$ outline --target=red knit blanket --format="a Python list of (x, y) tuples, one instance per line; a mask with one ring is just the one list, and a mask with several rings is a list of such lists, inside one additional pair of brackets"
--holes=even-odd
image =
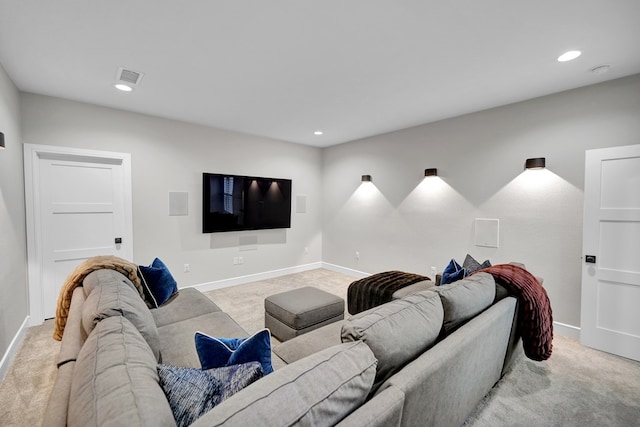
[(538, 280), (529, 272), (523, 268), (512, 264), (501, 264), (481, 270), (490, 274), (494, 277), (495, 281), (505, 287), (509, 293), (517, 298), (520, 304), (518, 313), (517, 326), (522, 336), (524, 352), (527, 357), (536, 361), (546, 360), (551, 356), (553, 335), (552, 312), (548, 295)]

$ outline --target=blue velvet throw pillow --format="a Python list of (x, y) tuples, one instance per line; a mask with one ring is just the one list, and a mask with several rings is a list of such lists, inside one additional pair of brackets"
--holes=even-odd
[(463, 278), (467, 275), (465, 269), (458, 264), (455, 259), (451, 259), (450, 263), (444, 268), (442, 276), (440, 285), (445, 285), (454, 282)]
[(242, 389), (263, 376), (261, 365), (257, 361), (249, 363), (205, 370), (161, 364), (157, 366), (161, 386), (166, 396), (178, 426), (187, 426), (191, 424), (201, 416), (208, 412), (220, 403)]
[(145, 289), (145, 293), (148, 293), (147, 297), (155, 308), (159, 307), (166, 303), (178, 290), (177, 283), (166, 266), (159, 258), (155, 258), (153, 262), (150, 266), (138, 266), (142, 284)]
[(202, 368), (205, 369), (241, 364), (254, 361), (260, 362), (264, 376), (274, 371), (271, 361), (271, 354), (270, 331), (266, 328), (249, 337), (245, 338), (219, 338), (213, 337), (198, 331), (195, 334), (195, 345)]

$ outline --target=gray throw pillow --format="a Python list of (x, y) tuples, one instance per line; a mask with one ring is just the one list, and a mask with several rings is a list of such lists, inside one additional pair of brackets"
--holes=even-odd
[(486, 268), (491, 267), (491, 262), (487, 259), (481, 264), (472, 257), (471, 255), (467, 254), (463, 263), (463, 267), (466, 271), (468, 275), (482, 269)]
[(496, 291), (495, 282), (493, 276), (487, 273), (479, 272), (453, 283), (434, 288), (434, 292), (439, 293), (444, 309), (444, 330), (447, 335), (454, 331), (464, 323), (474, 317), (492, 304), (494, 300)]
[(428, 290), (409, 295), (404, 298), (387, 303), (352, 317), (342, 326), (341, 336), (343, 342), (355, 341), (359, 340), (364, 342), (370, 347), (378, 361), (378, 365), (374, 390), (388, 378), (434, 344), (437, 339), (442, 328), (444, 314), (440, 297), (432, 291)]

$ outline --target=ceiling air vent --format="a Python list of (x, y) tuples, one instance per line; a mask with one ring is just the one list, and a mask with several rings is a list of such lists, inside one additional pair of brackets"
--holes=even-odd
[(125, 83), (131, 85), (138, 85), (143, 78), (144, 74), (139, 72), (127, 69), (120, 67), (117, 74), (117, 80)]

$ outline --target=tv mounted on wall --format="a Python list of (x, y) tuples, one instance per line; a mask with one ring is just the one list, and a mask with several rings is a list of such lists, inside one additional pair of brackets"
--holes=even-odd
[(223, 174), (203, 173), (203, 233), (284, 228), (291, 228), (291, 194), (292, 180), (286, 179), (257, 177)]

